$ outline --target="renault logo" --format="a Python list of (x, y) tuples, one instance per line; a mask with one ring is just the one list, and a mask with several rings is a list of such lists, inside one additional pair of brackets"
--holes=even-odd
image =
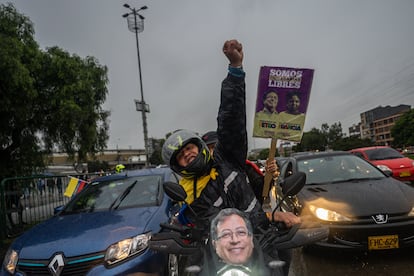
[(53, 276), (59, 276), (63, 270), (65, 264), (64, 261), (63, 254), (59, 254), (56, 254), (50, 262), (48, 266), (49, 269)]
[(372, 217), (376, 224), (382, 224), (387, 223), (388, 219), (388, 215), (386, 214), (379, 214), (372, 216)]

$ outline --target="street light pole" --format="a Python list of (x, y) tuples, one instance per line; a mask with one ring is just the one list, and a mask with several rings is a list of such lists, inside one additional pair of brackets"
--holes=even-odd
[[(136, 41), (137, 54), (139, 75), (140, 86), (141, 96), (141, 101), (135, 100), (136, 108), (137, 111), (141, 111), (142, 117), (144, 137), (145, 151), (146, 158), (145, 165), (148, 166), (149, 164), (149, 149), (148, 136), (146, 115), (147, 111), (149, 114), (149, 105), (145, 103), (143, 89), (141, 64), (140, 60), (139, 43), (138, 34), (144, 30), (144, 19), (145, 19), (142, 15), (137, 12), (144, 10), (148, 8), (147, 6), (143, 6), (138, 9), (132, 8), (127, 4), (122, 5), (130, 10), (130, 12), (123, 15), (124, 18), (127, 18), (128, 28), (130, 31), (135, 33)], [(136, 20), (138, 16), (139, 20)]]

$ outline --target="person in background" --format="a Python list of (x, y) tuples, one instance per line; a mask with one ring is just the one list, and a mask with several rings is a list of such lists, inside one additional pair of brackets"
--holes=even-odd
[(63, 188), (62, 177), (57, 177), (56, 184), (58, 192), (59, 199), (62, 199), (63, 197)]
[[(23, 233), (23, 206), (21, 201), (22, 193), (21, 185), (18, 181), (14, 182), (8, 187), (9, 189), (5, 191), (4, 196), (5, 202), (5, 209), (7, 214), (6, 218), (6, 225), (5, 225), (7, 232), (8, 237), (14, 237), (19, 234)], [(12, 213), (17, 212), (17, 222), (14, 222)]]
[(125, 167), (123, 164), (118, 164), (117, 166), (116, 164), (115, 171), (116, 173), (120, 173), (124, 171)]
[(214, 148), (218, 140), (217, 132), (215, 131), (209, 131), (207, 132), (201, 136), (202, 139), (206, 144), (210, 152), (211, 156), (213, 156), (214, 150)]
[(52, 196), (54, 194), (55, 184), (55, 179), (50, 177), (48, 179), (47, 177), (46, 183), (48, 190), (49, 196)]
[(86, 169), (82, 169), (82, 173), (79, 177), (79, 179), (86, 180), (84, 181), (89, 181), (88, 173)]
[(37, 183), (37, 187), (40, 194), (42, 196), (45, 191), (45, 182), (44, 178), (39, 178)]

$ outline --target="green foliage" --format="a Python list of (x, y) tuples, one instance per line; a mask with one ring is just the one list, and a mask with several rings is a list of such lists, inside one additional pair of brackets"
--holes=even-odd
[(346, 151), (355, 148), (373, 146), (374, 144), (371, 140), (367, 138), (365, 139), (361, 139), (357, 137), (344, 137), (344, 138), (337, 140), (335, 144), (332, 147), (333, 150), (344, 150)]
[(92, 57), (81, 58), (70, 54), (57, 47), (52, 47), (44, 51), (40, 49), (34, 38), (34, 30), (33, 25), (29, 18), (17, 12), (12, 4), (0, 4), (0, 73), (0, 99), (2, 104), (0, 108), (0, 177), (26, 174), (30, 174), (45, 165), (45, 155), (53, 150), (60, 150), (66, 152), (73, 158), (77, 155), (80, 162), (86, 160), (87, 154), (93, 154), (103, 149), (106, 145), (108, 126), (107, 119), (110, 113), (102, 109), (102, 105), (106, 99), (108, 78), (106, 67), (100, 65), (96, 59)]
[(157, 149), (158, 150), (154, 150), (150, 157), (150, 164), (159, 165), (164, 163), (162, 157), (161, 150)]
[(394, 139), (393, 143), (393, 147), (400, 147), (413, 146), (414, 144), (414, 109), (411, 109), (411, 110), (403, 114), (395, 123), (395, 124), (391, 130), (391, 134)]
[(320, 129), (312, 128), (310, 132), (304, 132), (301, 143), (297, 145), (294, 149), (296, 152), (303, 151), (323, 151), (328, 149), (337, 150), (349, 150), (355, 148), (369, 146), (374, 144), (368, 139), (363, 140), (359, 138), (355, 137), (345, 137), (345, 135), (342, 131), (341, 123), (339, 122), (330, 126), (326, 123), (322, 124)]
[(327, 141), (326, 133), (327, 131), (323, 128), (327, 126), (322, 125), (322, 130), (315, 129), (317, 128), (313, 128), (308, 132), (304, 132), (301, 142), (295, 147), (295, 151), (299, 152), (304, 151), (324, 151), (327, 146), (328, 146)]
[(266, 160), (268, 158), (270, 149), (268, 148), (264, 148), (266, 149), (262, 149), (259, 153), (257, 157), (258, 160)]
[(154, 150), (150, 157), (150, 164), (158, 165), (163, 164), (164, 164), (164, 162), (162, 158), (162, 149), (164, 142), (165, 144), (165, 139), (156, 139), (158, 140), (153, 139), (153, 142)]

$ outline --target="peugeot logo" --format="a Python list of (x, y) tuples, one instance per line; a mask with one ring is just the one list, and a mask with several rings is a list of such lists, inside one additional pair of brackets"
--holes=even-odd
[(53, 276), (59, 276), (62, 272), (65, 264), (64, 262), (64, 258), (63, 254), (57, 253), (50, 262), (48, 266), (49, 269)]
[(372, 217), (376, 224), (382, 224), (387, 223), (388, 219), (388, 215), (386, 214), (379, 214), (372, 216)]

